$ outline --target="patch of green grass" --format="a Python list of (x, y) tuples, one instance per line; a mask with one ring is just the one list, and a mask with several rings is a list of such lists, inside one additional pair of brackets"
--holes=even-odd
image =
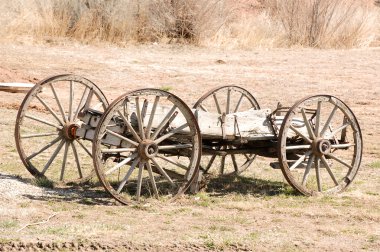
[(46, 229), (46, 233), (48, 234), (57, 235), (64, 235), (68, 234), (69, 231), (67, 227), (49, 227)]
[(196, 205), (206, 207), (210, 207), (208, 206), (212, 205), (210, 204), (215, 202), (215, 200), (210, 197), (206, 192), (200, 192), (196, 194), (194, 198), (195, 200)]
[(366, 194), (368, 195), (375, 196), (379, 196), (379, 193), (367, 191)]
[(223, 232), (234, 231), (234, 228), (226, 226), (211, 225), (209, 228), (211, 231), (221, 231)]
[(376, 169), (380, 168), (380, 160), (379, 160), (372, 162), (369, 166), (372, 168), (376, 168)]
[(81, 213), (78, 213), (76, 214), (71, 217), (78, 219), (84, 219), (85, 215)]
[(3, 229), (9, 229), (14, 228), (18, 226), (18, 222), (14, 220), (6, 220), (1, 222), (0, 223), (0, 228)]
[(248, 236), (249, 239), (253, 241), (258, 240), (260, 235), (258, 232), (251, 232)]
[(10, 239), (6, 238), (0, 238), (0, 244), (9, 244), (11, 242), (18, 242), (21, 240), (18, 238), (14, 238)]
[(167, 92), (173, 89), (173, 87), (172, 86), (164, 85), (165, 86), (161, 86), (159, 89)]
[(379, 240), (379, 236), (375, 235), (370, 235), (369, 237), (368, 235), (367, 241), (370, 243), (374, 243)]
[(18, 205), (22, 208), (26, 208), (30, 206), (30, 202), (23, 202)]
[(53, 189), (54, 187), (54, 182), (53, 182), (50, 180), (46, 178), (42, 177), (40, 178), (35, 178), (33, 182), (33, 184), (34, 184), (39, 187), (48, 188)]

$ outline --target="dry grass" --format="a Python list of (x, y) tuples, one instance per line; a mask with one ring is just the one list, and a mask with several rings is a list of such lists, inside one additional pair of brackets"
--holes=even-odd
[(167, 43), (182, 42), (200, 45), (239, 48), (303, 46), (325, 48), (347, 48), (368, 46), (380, 37), (379, 12), (380, 8), (362, 1), (328, 0), (293, 0), (289, 1), (273, 0), (261, 0), (257, 5), (224, 0), (157, 0), (153, 1), (143, 0), (88, 0), (84, 1), (68, 0), (34, 0), (28, 1), (16, 0), (11, 2), (5, 1), (0, 1), (0, 10), (7, 14), (0, 18), (0, 35), (9, 38), (30, 37), (38, 41), (50, 41), (62, 38), (67, 38), (86, 43), (102, 42), (103, 41), (117, 44), (153, 42)]

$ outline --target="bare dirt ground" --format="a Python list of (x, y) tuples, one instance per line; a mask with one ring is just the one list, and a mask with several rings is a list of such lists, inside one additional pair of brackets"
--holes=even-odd
[[(12, 94), (0, 92), (0, 110), (2, 117), (0, 121), (0, 250), (25, 249), (93, 250), (97, 249), (173, 251), (235, 250), (286, 251), (356, 251), (360, 250), (377, 251), (380, 247), (380, 70), (380, 48), (349, 50), (282, 49), (243, 51), (232, 51), (184, 46), (143, 45), (120, 48), (107, 46), (59, 45), (44, 45), (0, 44), (0, 82), (35, 82), (51, 75), (66, 73), (74, 73), (88, 78), (97, 84), (111, 101), (123, 92), (138, 88), (151, 87), (168, 89), (192, 106), (203, 93), (216, 86), (234, 84), (246, 88), (252, 92), (263, 108), (274, 108), (279, 100), (285, 105), (292, 105), (297, 99), (314, 94), (333, 94), (345, 101), (357, 116), (361, 126), (364, 140), (364, 155), (361, 170), (349, 190), (337, 196), (308, 198), (283, 190), (285, 181), (280, 171), (273, 171), (269, 166), (270, 159), (259, 158), (241, 178), (228, 181), (228, 189), (221, 190), (216, 180), (205, 191), (196, 195), (187, 195), (173, 204), (164, 199), (144, 205), (132, 207), (118, 205), (99, 187), (88, 186), (48, 189), (34, 186), (32, 178), (19, 161), (13, 138), (13, 130), (17, 109), (25, 94)], [(25, 227), (27, 224), (44, 221), (50, 217), (48, 222)]]

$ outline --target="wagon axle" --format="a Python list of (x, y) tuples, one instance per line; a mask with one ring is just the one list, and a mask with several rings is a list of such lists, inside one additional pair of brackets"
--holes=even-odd
[(95, 171), (99, 180), (106, 190), (119, 202), (127, 204), (162, 195), (175, 197), (190, 188), (197, 188), (203, 174), (238, 175), (247, 170), (258, 155), (267, 157), (278, 158), (279, 162), (273, 165), (279, 167), (289, 184), (304, 195), (325, 194), (341, 192), (352, 182), (360, 166), (362, 151), (362, 139), (359, 125), (352, 111), (338, 98), (327, 95), (316, 95), (299, 100), (291, 107), (279, 107), (273, 112), (269, 109), (262, 109), (253, 95), (243, 88), (235, 86), (218, 87), (208, 92), (199, 99), (191, 109), (178, 97), (168, 92), (155, 89), (143, 89), (127, 92), (116, 99), (110, 104), (97, 86), (87, 79), (72, 75), (60, 75), (43, 80), (32, 88), (21, 105), (17, 117), (15, 131), (16, 145), (21, 159), (26, 167), (34, 176), (62, 182), (87, 181)]

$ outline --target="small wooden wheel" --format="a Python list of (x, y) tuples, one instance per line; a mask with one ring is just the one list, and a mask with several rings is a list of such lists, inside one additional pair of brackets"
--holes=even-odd
[(198, 125), (192, 112), (185, 103), (176, 96), (165, 91), (154, 89), (141, 89), (124, 94), (113, 102), (101, 118), (95, 133), (93, 151), (95, 169), (99, 179), (105, 188), (115, 199), (124, 204), (147, 200), (152, 196), (157, 198), (161, 195), (172, 196), (179, 195), (189, 188), (198, 172), (201, 153), (201, 137)]
[[(246, 111), (250, 109), (261, 109), (258, 103), (251, 93), (240, 87), (231, 85), (229, 86), (224, 86), (215, 88), (204, 94), (195, 104), (193, 108), (199, 111), (214, 113), (216, 113), (220, 115)], [(202, 157), (201, 166), (205, 173), (210, 173), (210, 170), (214, 170), (219, 175), (236, 175), (241, 173), (249, 167), (256, 157), (254, 154), (228, 154), (220, 157), (215, 154), (209, 156), (205, 155)], [(225, 145), (214, 147), (210, 147), (214, 150), (227, 150), (239, 148), (236, 144), (232, 145), (226, 144)]]
[(37, 84), (28, 92), (21, 105), (18, 112), (15, 129), (15, 136), (16, 146), (21, 159), (25, 166), (32, 175), (36, 177), (43, 177), (56, 182), (81, 182), (89, 179), (93, 173), (92, 159), (91, 155), (91, 142), (83, 142), (75, 136), (76, 129), (80, 126), (81, 121), (78, 117), (84, 106), (95, 109), (101, 112), (108, 106), (108, 102), (103, 94), (95, 84), (88, 80), (79, 76), (71, 75), (58, 75), (46, 79)]
[(362, 154), (362, 137), (359, 125), (352, 111), (342, 101), (335, 97), (327, 95), (318, 95), (305, 98), (297, 102), (288, 112), (285, 117), (280, 130), (279, 137), (278, 154), (281, 168), (284, 175), (288, 182), (297, 190), (305, 195), (313, 195), (322, 193), (327, 194), (342, 192), (353, 180), (357, 173), (360, 166)]

